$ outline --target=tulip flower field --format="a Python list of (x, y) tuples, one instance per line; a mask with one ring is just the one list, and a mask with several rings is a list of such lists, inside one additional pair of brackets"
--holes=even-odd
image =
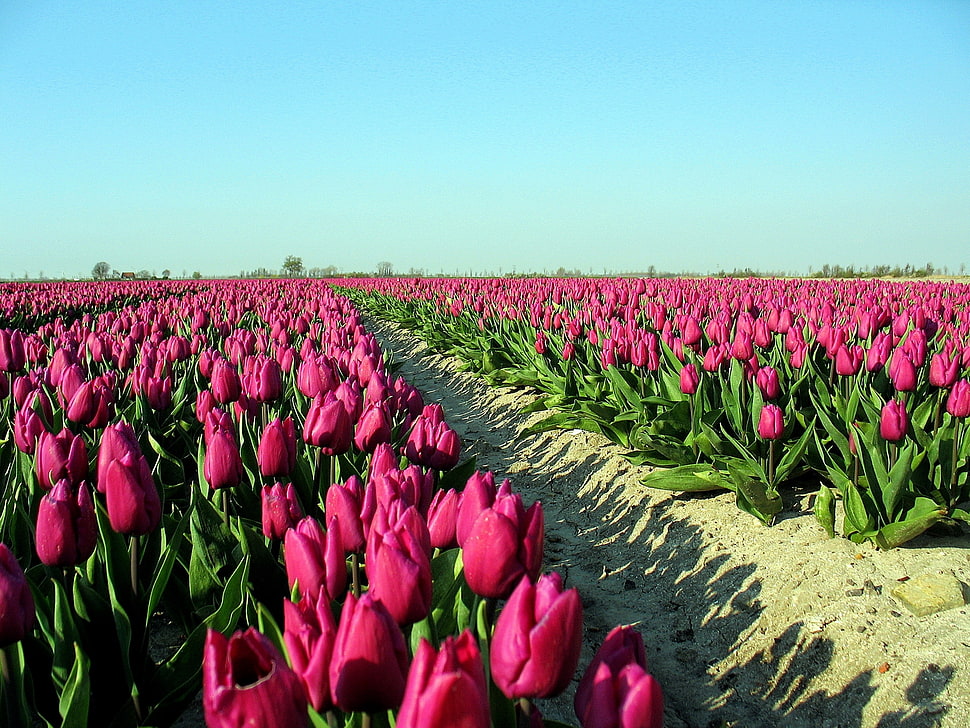
[[(647, 663), (643, 639), (632, 627), (619, 625), (606, 636), (590, 664), (579, 665), (583, 620), (581, 596), (556, 573), (543, 571), (544, 523), (542, 503), (526, 503), (510, 483), (462, 458), (462, 445), (442, 409), (397, 375), (344, 290), (365, 291), (369, 282), (347, 280), (340, 292), (322, 281), (185, 281), (11, 284), (0, 287), (0, 488), (0, 654), (3, 726), (166, 726), (174, 723), (200, 692), (206, 723), (213, 728), (236, 726), (551, 726), (536, 701), (560, 694), (581, 673), (574, 706), (579, 725), (661, 726), (663, 694)], [(175, 646), (155, 639), (168, 626), (185, 635)]]
[[(815, 516), (824, 532), (890, 550), (941, 522), (970, 521), (970, 442), (964, 422), (970, 413), (970, 287), (954, 283), (866, 281), (384, 278), (380, 279), (96, 282), (0, 285), (0, 658), (3, 726), (168, 726), (200, 693), (208, 726), (555, 726), (541, 715), (542, 700), (560, 694), (580, 675), (574, 702), (577, 725), (643, 728), (663, 725), (663, 697), (636, 629), (617, 624), (589, 663), (580, 665), (583, 617), (580, 593), (544, 567), (544, 509), (468, 457), (443, 408), (406, 382), (362, 323), (362, 311), (403, 324), (495, 385), (529, 385), (543, 394), (530, 408), (546, 414), (532, 429), (577, 428), (599, 432), (622, 446), (633, 463), (654, 466), (642, 481), (651, 487), (688, 492), (731, 490), (740, 509), (770, 526), (796, 491), (813, 493)], [(154, 635), (167, 624), (186, 636), (177, 646), (159, 645)]]

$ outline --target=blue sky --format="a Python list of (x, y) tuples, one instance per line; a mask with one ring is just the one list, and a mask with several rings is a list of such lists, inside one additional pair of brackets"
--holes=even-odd
[(289, 253), (309, 266), (369, 271), (382, 261), (431, 273), (579, 270), (584, 272), (753, 268), (801, 273), (822, 265), (933, 264), (957, 271), (970, 252), (970, 2), (951, 0), (792, 2), (189, 2), (9, 2), (0, 7), (0, 275), (87, 275), (99, 259), (118, 269), (236, 274), (261, 267), (277, 270)]

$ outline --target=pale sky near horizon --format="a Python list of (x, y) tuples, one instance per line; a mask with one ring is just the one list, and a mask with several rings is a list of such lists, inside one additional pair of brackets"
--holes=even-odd
[(278, 270), (287, 254), (300, 256), (306, 266), (368, 271), (387, 260), (400, 272), (555, 271), (559, 266), (591, 273), (657, 270), (708, 272), (743, 267), (802, 274), (824, 265), (931, 264), (956, 272), (970, 257), (970, 6), (967, 0), (624, 2), (64, 2), (7, 0), (0, 7), (0, 277), (87, 275), (100, 259), (119, 269), (234, 275), (261, 267)]

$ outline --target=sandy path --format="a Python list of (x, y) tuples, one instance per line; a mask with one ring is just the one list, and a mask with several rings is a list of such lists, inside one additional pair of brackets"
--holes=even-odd
[[(369, 317), (365, 324), (402, 366), (400, 373), (425, 393), (427, 401), (439, 402), (464, 443), (463, 458), (475, 453), (480, 467), (509, 478), (528, 503), (540, 499), (545, 509), (547, 536), (545, 570), (557, 570), (581, 592), (587, 617), (582, 668), (612, 625), (636, 623), (647, 643), (651, 671), (660, 679), (668, 702), (667, 725), (699, 727), (746, 726), (921, 728), (970, 725), (970, 607), (915, 618), (889, 595), (898, 579), (943, 570), (970, 584), (970, 551), (966, 540), (923, 537), (912, 546), (885, 553), (841, 539), (827, 540), (807, 509), (811, 500), (787, 493), (786, 518), (770, 529), (737, 510), (731, 494), (687, 498), (645, 488), (637, 481), (647, 471), (630, 465), (619, 456), (620, 450), (600, 437), (580, 431), (546, 433), (519, 438), (519, 431), (542, 416), (518, 411), (534, 397), (528, 390), (492, 389), (479, 379), (458, 371), (454, 360), (431, 354), (411, 334)], [(575, 681), (567, 696), (541, 706), (546, 716), (576, 724), (570, 704)]]

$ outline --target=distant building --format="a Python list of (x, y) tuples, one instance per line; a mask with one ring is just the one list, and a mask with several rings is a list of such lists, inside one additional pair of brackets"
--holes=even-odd
[(122, 280), (136, 280), (136, 273), (129, 271), (125, 272), (122, 272), (121, 277)]

